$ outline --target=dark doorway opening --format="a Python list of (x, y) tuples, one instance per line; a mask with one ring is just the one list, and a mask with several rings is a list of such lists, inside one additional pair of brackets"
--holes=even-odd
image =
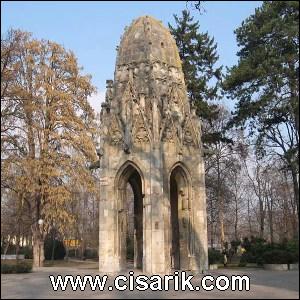
[(178, 270), (189, 270), (189, 247), (190, 230), (189, 209), (188, 184), (186, 174), (182, 167), (178, 166), (173, 169), (173, 170), (170, 176), (170, 191), (171, 229), (171, 268)]
[(179, 232), (178, 211), (178, 190), (176, 181), (172, 172), (170, 183), (171, 205), (171, 227), (172, 233), (171, 231), (172, 241), (171, 260), (172, 268), (175, 269), (180, 269), (180, 251), (179, 236)]
[(119, 188), (122, 209), (119, 210), (120, 238), (120, 248), (121, 259), (124, 268), (132, 268), (143, 269), (143, 203), (142, 180), (138, 171), (130, 163), (122, 173)]

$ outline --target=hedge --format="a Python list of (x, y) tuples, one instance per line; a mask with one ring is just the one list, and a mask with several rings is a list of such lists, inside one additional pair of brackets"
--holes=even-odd
[(32, 265), (31, 263), (22, 261), (23, 262), (17, 262), (13, 264), (14, 263), (1, 262), (1, 273), (3, 274), (22, 273), (28, 273), (32, 271)]
[(213, 249), (208, 249), (208, 258), (209, 264), (211, 264), (222, 263), (223, 261), (223, 256), (221, 252), (217, 250)]

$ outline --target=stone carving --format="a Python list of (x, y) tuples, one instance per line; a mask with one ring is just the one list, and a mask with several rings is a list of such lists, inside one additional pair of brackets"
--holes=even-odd
[(177, 142), (178, 138), (177, 132), (173, 122), (170, 116), (168, 116), (164, 121), (164, 123), (162, 129), (161, 140), (164, 142), (174, 143)]
[(184, 127), (183, 134), (183, 144), (189, 146), (197, 146), (198, 144), (197, 138), (195, 132), (195, 130), (190, 119), (187, 119)]
[(152, 131), (153, 117), (153, 104), (151, 100), (147, 97), (145, 100), (145, 118), (146, 118), (149, 129)]
[(193, 145), (194, 147), (195, 143), (190, 128), (187, 128), (184, 133), (184, 144), (187, 145)]
[(163, 66), (165, 65), (158, 62), (155, 62), (153, 65), (153, 72), (152, 70), (154, 78), (161, 80), (166, 80), (167, 78), (167, 72), (168, 72), (165, 66)]
[(134, 143), (140, 143), (138, 144), (148, 143), (150, 142), (149, 135), (144, 122), (143, 118), (141, 114), (137, 114), (139, 115), (136, 115), (136, 121), (133, 128), (133, 139)]
[(105, 102), (109, 104), (110, 104), (111, 101), (113, 97), (113, 81), (111, 80), (106, 80), (106, 89)]
[(167, 125), (165, 129), (162, 137), (162, 141), (173, 143), (175, 142), (174, 135), (174, 131), (171, 125)]
[[(99, 217), (99, 270), (104, 273), (111, 272), (117, 273), (126, 269), (126, 238), (131, 219), (133, 224), (132, 235), (134, 243), (134, 266), (146, 273), (169, 274), (171, 266), (179, 270), (190, 270), (199, 274), (207, 269), (207, 245), (203, 156), (199, 147), (201, 134), (199, 121), (194, 110), (191, 110), (184, 81), (181, 63), (176, 43), (167, 28), (153, 18), (146, 16), (136, 19), (124, 32), (118, 49), (114, 80), (107, 82), (106, 100), (103, 104), (100, 116), (101, 132), (99, 159), (101, 174), (106, 181), (101, 181), (99, 187), (99, 215), (104, 217)], [(134, 208), (130, 218), (128, 204), (127, 184), (131, 185)], [(199, 208), (204, 208), (203, 213), (198, 217)]]
[(117, 67), (115, 75), (115, 80), (119, 82), (125, 82), (127, 81), (129, 76), (128, 67), (126, 65), (122, 65), (122, 66)]
[(169, 93), (169, 98), (172, 114), (177, 116), (179, 123), (182, 123), (183, 121), (184, 116), (185, 112), (185, 109), (182, 98), (176, 86), (174, 85), (173, 85), (170, 90)]
[(177, 68), (171, 67), (171, 69), (170, 67), (168, 71), (169, 79), (173, 82), (174, 82), (178, 84), (182, 84), (183, 83), (183, 79), (182, 74), (181, 75)]
[(111, 118), (110, 127), (108, 131), (110, 132), (110, 136), (111, 144), (113, 145), (117, 145), (122, 143), (123, 141), (123, 135), (118, 121), (116, 117)]

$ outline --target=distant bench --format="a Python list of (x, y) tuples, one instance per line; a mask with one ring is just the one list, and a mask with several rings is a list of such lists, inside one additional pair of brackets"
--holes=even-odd
[(17, 259), (24, 260), (25, 258), (24, 254), (17, 255), (13, 254), (8, 254), (10, 255), (1, 255), (1, 260), (13, 260)]

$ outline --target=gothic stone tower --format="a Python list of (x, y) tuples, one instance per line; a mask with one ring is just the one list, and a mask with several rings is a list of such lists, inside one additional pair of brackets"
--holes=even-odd
[(177, 46), (169, 31), (160, 22), (149, 16), (145, 16), (137, 19), (126, 29), (119, 46), (114, 77), (114, 81), (108, 79), (107, 84), (106, 101), (102, 104), (101, 117), (100, 201), (99, 266), (100, 272), (107, 273), (119, 272), (126, 269), (126, 232), (128, 217), (126, 210), (126, 185), (130, 183), (134, 196), (134, 266), (149, 274), (168, 274), (174, 269), (191, 270), (197, 273), (207, 269), (207, 234), (204, 168), (200, 135), (201, 130), (199, 121), (195, 114), (195, 110), (190, 108)]

